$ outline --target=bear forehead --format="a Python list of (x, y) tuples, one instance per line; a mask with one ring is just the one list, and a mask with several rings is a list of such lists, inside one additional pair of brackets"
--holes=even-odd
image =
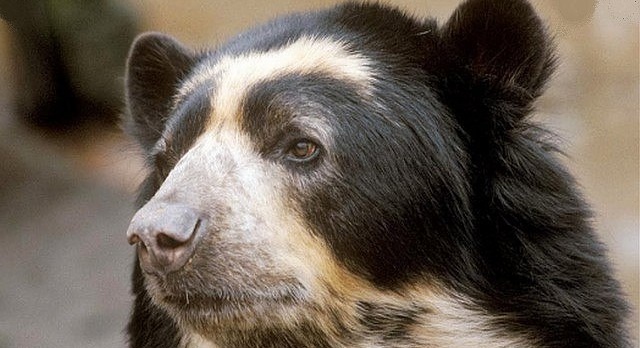
[(242, 114), (242, 106), (251, 92), (260, 87), (268, 87), (270, 82), (276, 82), (284, 78), (294, 76), (309, 76), (322, 77), (345, 83), (364, 97), (370, 95), (374, 78), (373, 64), (372, 60), (348, 47), (344, 42), (330, 38), (304, 36), (277, 48), (266, 51), (251, 51), (204, 60), (178, 90), (177, 100), (187, 99), (190, 95), (206, 86), (209, 92), (211, 117), (207, 126), (209, 127), (223, 123), (238, 124)]

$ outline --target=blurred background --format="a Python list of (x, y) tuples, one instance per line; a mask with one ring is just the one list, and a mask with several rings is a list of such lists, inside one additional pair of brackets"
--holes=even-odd
[[(133, 211), (135, 188), (146, 174), (134, 145), (120, 131), (116, 123), (123, 107), (123, 67), (130, 42), (137, 33), (148, 30), (164, 31), (193, 47), (211, 47), (248, 27), (285, 12), (318, 8), (338, 2), (330, 0), (275, 0), (269, 1), (215, 0), (0, 0), (0, 347), (121, 347), (126, 344), (123, 333), (130, 305), (129, 272), (134, 253), (125, 240), (125, 231)], [(537, 119), (558, 133), (568, 156), (563, 159), (578, 179), (595, 212), (595, 224), (603, 241), (607, 244), (619, 278), (634, 308), (632, 330), (638, 337), (639, 262), (639, 132), (639, 37), (640, 7), (636, 0), (539, 0), (534, 3), (555, 34), (561, 63), (546, 95), (538, 103)], [(431, 15), (445, 22), (459, 0), (386, 0), (419, 16)]]

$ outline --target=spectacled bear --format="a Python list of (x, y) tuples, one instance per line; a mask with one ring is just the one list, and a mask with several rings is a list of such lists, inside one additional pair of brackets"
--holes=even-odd
[(150, 170), (140, 192), (138, 209), (127, 232), (128, 241), (136, 246), (137, 259), (133, 276), (134, 307), (128, 328), (130, 347), (143, 347), (623, 347), (629, 345), (625, 325), (626, 304), (600, 244), (591, 228), (589, 211), (572, 178), (560, 164), (547, 133), (529, 119), (535, 101), (553, 71), (556, 59), (549, 33), (533, 9), (525, 0), (467, 0), (440, 26), (434, 19), (416, 19), (396, 9), (377, 3), (345, 3), (330, 9), (283, 17), (246, 32), (213, 50), (193, 51), (160, 32), (140, 35), (131, 47), (126, 74), (127, 125), (143, 151)]

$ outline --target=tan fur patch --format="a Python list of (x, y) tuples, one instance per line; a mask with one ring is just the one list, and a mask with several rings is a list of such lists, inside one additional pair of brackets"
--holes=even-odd
[(492, 348), (530, 348), (536, 346), (534, 338), (505, 331), (497, 328), (495, 322), (498, 318), (487, 313), (468, 299), (454, 294), (438, 291), (422, 299), (431, 311), (423, 317), (413, 329), (411, 335), (415, 337), (417, 341), (429, 347)]

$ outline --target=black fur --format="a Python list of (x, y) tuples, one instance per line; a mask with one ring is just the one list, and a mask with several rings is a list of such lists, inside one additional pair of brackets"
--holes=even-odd
[[(480, 304), (482, 308), (497, 319), (492, 325), (516, 335), (533, 333), (543, 347), (628, 347), (624, 320), (627, 309), (600, 245), (590, 225), (590, 213), (573, 180), (556, 159), (546, 133), (527, 120), (554, 67), (554, 48), (546, 29), (529, 4), (522, 0), (469, 0), (462, 4), (445, 24), (438, 26), (434, 20), (416, 20), (397, 10), (376, 4), (347, 3), (328, 10), (285, 17), (251, 30), (214, 51), (194, 54), (166, 36), (146, 35), (135, 42), (128, 62), (127, 85), (130, 130), (148, 155), (153, 172), (141, 191), (140, 204), (146, 202), (161, 185), (162, 180), (201, 132), (210, 109), (206, 92), (217, 86), (209, 85), (173, 105), (177, 87), (201, 61), (214, 61), (225, 55), (264, 51), (287, 44), (304, 35), (333, 38), (348, 43), (350, 48), (373, 61), (376, 74), (371, 104), (350, 85), (323, 75), (289, 75), (254, 86), (244, 102), (243, 126), (265, 158), (277, 161), (282, 144), (307, 135), (293, 121), (298, 114), (311, 114), (323, 118), (335, 134), (336, 147), (324, 148), (322, 160), (290, 169), (293, 176), (305, 181), (304, 189), (292, 183), (290, 199), (300, 204), (305, 219), (327, 242), (339, 263), (381, 289), (398, 289), (419, 279), (435, 279)], [(180, 337), (174, 322), (150, 301), (137, 265), (133, 276), (136, 300), (129, 328), (131, 347), (175, 347)], [(363, 326), (374, 332), (392, 328), (382, 336), (391, 347), (396, 341), (412, 342), (408, 328), (425, 308), (393, 309), (362, 302), (358, 308)], [(295, 333), (271, 332), (267, 329), (237, 346), (330, 346), (316, 328), (303, 326)], [(323, 171), (329, 175), (309, 180), (309, 173)], [(170, 147), (168, 160), (165, 149), (158, 151), (157, 146)]]

